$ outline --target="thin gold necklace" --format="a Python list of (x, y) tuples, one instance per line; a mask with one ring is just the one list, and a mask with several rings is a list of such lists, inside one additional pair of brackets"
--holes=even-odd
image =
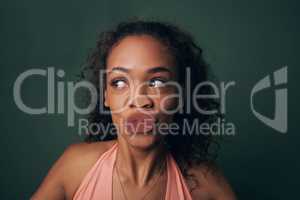
[[(162, 178), (163, 170), (161, 169), (165, 168), (163, 166), (165, 165), (161, 165), (160, 171), (159, 173), (159, 177), (158, 175), (155, 181), (154, 181), (149, 189), (144, 195), (141, 199), (142, 200), (144, 200), (151, 192), (154, 187), (158, 181), (161, 176)], [(125, 191), (124, 187), (120, 179), (120, 177), (118, 167), (116, 163), (115, 164), (116, 172), (118, 180), (119, 183), (121, 187), (122, 193), (126, 200), (128, 200), (128, 198)], [(164, 194), (163, 192), (162, 199), (163, 200), (164, 198)]]

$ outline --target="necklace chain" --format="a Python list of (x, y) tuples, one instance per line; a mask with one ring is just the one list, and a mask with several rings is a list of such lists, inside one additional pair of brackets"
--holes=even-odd
[[(158, 181), (160, 177), (161, 177), (163, 173), (162, 174), (163, 170), (163, 165), (161, 165), (159, 175), (153, 183), (149, 189), (144, 195), (141, 199), (142, 200), (144, 200), (151, 192), (151, 191), (154, 187)], [(119, 183), (120, 184), (123, 195), (124, 196), (126, 200), (128, 200), (128, 198), (125, 191), (124, 187), (120, 179), (120, 177), (118, 167), (116, 163), (115, 164), (116, 172)], [(162, 199), (164, 199), (164, 195), (162, 195)]]

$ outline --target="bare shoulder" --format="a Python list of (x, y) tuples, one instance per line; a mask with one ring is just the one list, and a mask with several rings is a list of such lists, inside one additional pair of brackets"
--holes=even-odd
[(41, 184), (37, 190), (31, 198), (32, 200), (49, 199), (71, 199), (84, 177), (99, 158), (102, 154), (110, 148), (116, 141), (108, 141), (106, 142), (97, 142), (89, 143), (83, 142), (69, 145), (64, 151), (51, 168)]
[(71, 199), (77, 189), (82, 181), (84, 177), (96, 162), (102, 154), (108, 150), (116, 141), (107, 141), (105, 142), (81, 143), (73, 144), (68, 147), (64, 153), (65, 155), (64, 164), (64, 168), (65, 174), (63, 177), (63, 182), (66, 195), (67, 199)]
[(194, 176), (197, 182), (194, 181), (189, 184), (192, 189), (192, 193), (193, 199), (204, 199), (227, 200), (235, 200), (237, 199), (232, 188), (229, 183), (226, 179), (221, 169), (213, 162), (205, 162), (201, 164), (193, 167), (188, 171), (188, 173), (194, 175)]

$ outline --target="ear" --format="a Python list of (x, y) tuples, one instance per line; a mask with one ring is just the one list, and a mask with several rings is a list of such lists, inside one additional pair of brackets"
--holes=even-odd
[(109, 107), (107, 100), (107, 91), (105, 89), (104, 94), (104, 105), (107, 107)]

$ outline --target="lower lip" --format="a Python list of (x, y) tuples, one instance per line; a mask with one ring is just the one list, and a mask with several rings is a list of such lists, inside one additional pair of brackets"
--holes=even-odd
[(137, 120), (139, 121), (126, 122), (125, 127), (127, 132), (132, 133), (147, 133), (153, 130), (155, 125), (154, 121), (152, 120), (147, 120), (145, 121), (141, 120)]

